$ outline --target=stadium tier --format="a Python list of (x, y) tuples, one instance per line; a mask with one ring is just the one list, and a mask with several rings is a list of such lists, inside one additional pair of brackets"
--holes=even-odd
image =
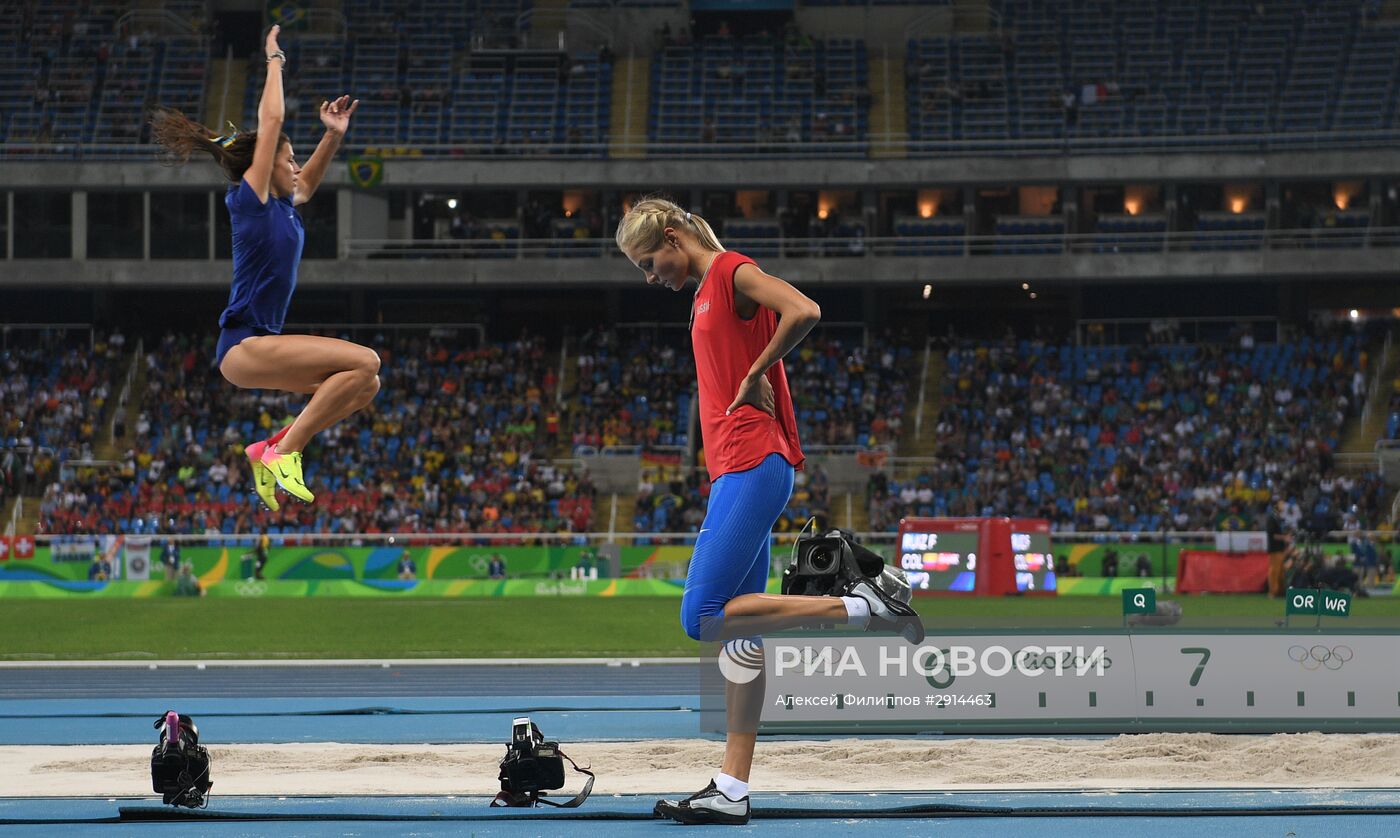
[(919, 140), (1205, 135), (1378, 130), (1394, 125), (1394, 91), (1400, 78), (1400, 57), (1394, 28), (1373, 26), (1372, 4), (1350, 0), (1173, 4), (1135, 0), (1107, 4), (1085, 0), (1062, 3), (1002, 0), (998, 34), (911, 39), (907, 55), (910, 135)]
[[(989, 4), (984, 29), (907, 38), (875, 78), (870, 71), (871, 46), (859, 39), (810, 36), (791, 20), (781, 26), (768, 21), (721, 34), (678, 31), (656, 42), (648, 74), (620, 107), (646, 104), (646, 137), (663, 156), (677, 143), (712, 145), (708, 153), (765, 152), (796, 144), (844, 144), (842, 153), (864, 154), (874, 115), (902, 108), (909, 152), (950, 142), (1172, 137), (1182, 142), (1235, 135), (1363, 135), (1393, 129), (1400, 72), (1400, 32), (1367, 0), (1167, 4), (1145, 0), (1126, 2), (1003, 0)], [(545, 19), (528, 0), (400, 2), (395, 0), (351, 0), (338, 6), (324, 4), (287, 24), (287, 124), (294, 143), (311, 146), (319, 139), (318, 104), (346, 92), (362, 100), (355, 140), (358, 145), (606, 156), (613, 124), (614, 58), (612, 49), (544, 47), (530, 32), (547, 30)], [(211, 32), (211, 6), (202, 2), (164, 3), (160, 18), (140, 3), (59, 0), (15, 4), (0, 26), (0, 134), (9, 144), (136, 145), (146, 141), (145, 112), (158, 102), (200, 116), (209, 96), (218, 54)], [(581, 15), (668, 13), (680, 3), (571, 3)], [(250, 60), (238, 110), (243, 125), (254, 125), (265, 64)], [(843, 6), (939, 8), (948, 4), (884, 3), (805, 3), (814, 13)], [(905, 75), (903, 86), (890, 84), (890, 68)]]
[(950, 349), (943, 389), (946, 402), (937, 419), (938, 464), (904, 481), (873, 479), (870, 520), (879, 530), (894, 526), (902, 516), (971, 516), (999, 514), (1050, 519), (1060, 531), (1156, 532), (1163, 530), (1262, 529), (1271, 502), (1286, 499), (1296, 523), (1321, 521), (1321, 530), (1372, 527), (1390, 514), (1385, 491), (1378, 474), (1339, 474), (1334, 458), (1344, 424), (1359, 414), (1365, 397), (1365, 355), (1354, 336), (1347, 334), (1235, 345), (1059, 346), (1026, 340), (959, 344)]
[[(57, 482), (42, 481), (40, 533), (244, 533), (264, 529), (273, 534), (360, 532), (561, 532), (589, 530), (594, 496), (586, 476), (551, 462), (549, 446), (558, 439), (549, 426), (556, 374), (541, 338), (530, 337), (468, 349), (447, 340), (397, 335), (374, 341), (382, 360), (380, 401), (376, 409), (334, 426), (309, 451), (307, 474), (320, 495), (315, 506), (286, 504), (277, 514), (261, 508), (249, 487), (244, 445), (270, 435), (299, 411), (299, 400), (265, 391), (232, 391), (208, 364), (209, 338), (170, 334), (146, 352), (135, 398), (138, 417), (115, 467), (70, 469)], [(71, 439), (83, 438), (66, 408), (51, 406), (41, 410), (41, 445), (58, 430)], [(65, 382), (64, 369), (38, 370), (25, 386), (39, 393), (48, 381)], [(79, 384), (97, 377), (93, 370)]]
[[(382, 360), (382, 391), (371, 409), (330, 428), (308, 450), (307, 478), (319, 496), (317, 504), (267, 512), (250, 491), (243, 445), (269, 435), (299, 411), (299, 397), (232, 389), (207, 363), (212, 336), (169, 334), (145, 348), (131, 373), (126, 337), (81, 330), (20, 332), (4, 352), (5, 457), (0, 492), (29, 494), (39, 505), (38, 533), (242, 533), (265, 529), (274, 534), (403, 532), (560, 533), (590, 531), (598, 491), (572, 458), (615, 448), (642, 451), (643, 470), (632, 523), (638, 533), (696, 531), (704, 517), (710, 488), (692, 414), (694, 371), (688, 346), (655, 327), (589, 330), (560, 353), (541, 334), (482, 344), (464, 333), (381, 332), (369, 338)], [(1191, 343), (1159, 322), (1144, 341), (1067, 345), (1034, 340), (956, 341), (948, 347), (929, 425), (930, 457), (890, 470), (886, 457), (910, 457), (921, 444), (908, 430), (909, 406), (925, 357), (920, 336), (841, 337), (839, 329), (814, 333), (786, 362), (803, 445), (818, 457), (800, 479), (778, 531), (795, 531), (814, 512), (831, 513), (835, 504), (821, 457), (834, 448), (868, 452), (875, 463), (862, 503), (872, 531), (893, 531), (902, 517), (1010, 515), (1047, 518), (1058, 533), (1260, 529), (1273, 500), (1283, 499), (1294, 522), (1320, 531), (1377, 527), (1389, 518), (1389, 494), (1377, 472), (1338, 465), (1343, 426), (1359, 421), (1368, 395), (1370, 351), (1357, 332), (1335, 330), (1256, 341), (1250, 328)], [(130, 411), (113, 396), (129, 381)], [(98, 447), (116, 452), (109, 463), (96, 456)], [(1392, 438), (1400, 420), (1390, 415), (1386, 435)]]

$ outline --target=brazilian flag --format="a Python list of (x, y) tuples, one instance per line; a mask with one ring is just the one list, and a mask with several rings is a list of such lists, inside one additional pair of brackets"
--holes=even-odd
[(380, 157), (374, 156), (357, 155), (349, 158), (348, 162), (350, 179), (355, 186), (368, 189), (379, 185), (382, 179), (384, 166), (383, 161)]
[(266, 6), (267, 21), (269, 26), (275, 24), (280, 26), (284, 32), (299, 31), (305, 30), (309, 23), (304, 5), (294, 0), (268, 0)]

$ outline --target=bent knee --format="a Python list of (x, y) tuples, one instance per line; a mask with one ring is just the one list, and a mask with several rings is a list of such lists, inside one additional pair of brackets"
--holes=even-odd
[(704, 641), (713, 640), (718, 634), (724, 615), (723, 605), (716, 608), (708, 608), (695, 606), (683, 599), (680, 618), (683, 629), (689, 638), (696, 641)]
[(681, 617), (681, 622), (683, 629), (688, 637), (692, 640), (697, 641), (701, 640), (701, 630), (700, 621), (698, 615), (688, 615), (683, 611)]
[(371, 376), (377, 376), (381, 368), (381, 359), (377, 352), (372, 349), (366, 348), (362, 348), (355, 368)]
[(682, 618), (682, 626), (687, 636), (694, 641), (701, 641), (707, 639), (706, 628), (710, 626), (712, 618), (703, 618), (698, 617), (686, 618)]

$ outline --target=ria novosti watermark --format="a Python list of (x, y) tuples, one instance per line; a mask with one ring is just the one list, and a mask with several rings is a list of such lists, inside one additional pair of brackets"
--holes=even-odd
[[(1091, 673), (1101, 678), (1113, 664), (1105, 646), (1027, 645), (1014, 648), (998, 645), (980, 647), (953, 645), (944, 648), (928, 645), (913, 647), (903, 644), (879, 645), (874, 661), (853, 645), (802, 646), (774, 643), (770, 641), (765, 652), (773, 657), (773, 674), (778, 677), (787, 675), (831, 677), (853, 676), (906, 677), (912, 674), (937, 679), (948, 676), (965, 677), (981, 674), (1000, 678), (1014, 672), (1029, 677), (1051, 674), (1061, 676), (1070, 673), (1080, 678)], [(729, 676), (734, 667), (722, 664), (721, 669), (729, 680), (742, 683)], [(747, 656), (751, 666), (753, 657)]]

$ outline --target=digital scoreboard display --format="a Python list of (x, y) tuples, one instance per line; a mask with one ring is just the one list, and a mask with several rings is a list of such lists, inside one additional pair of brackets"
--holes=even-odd
[(1018, 592), (1047, 592), (1056, 590), (1056, 571), (1048, 532), (1020, 532), (1012, 531), (1011, 536), (1012, 562), (1015, 570), (1016, 588)]
[(970, 593), (975, 591), (980, 536), (976, 530), (960, 532), (903, 532), (900, 544), (900, 561), (913, 590), (960, 592)]
[(948, 594), (990, 596), (1023, 595), (1036, 596), (1057, 594), (1057, 579), (1049, 523), (1045, 520), (1002, 517), (974, 518), (909, 517), (900, 520), (898, 547), (899, 562), (913, 590), (935, 596)]

